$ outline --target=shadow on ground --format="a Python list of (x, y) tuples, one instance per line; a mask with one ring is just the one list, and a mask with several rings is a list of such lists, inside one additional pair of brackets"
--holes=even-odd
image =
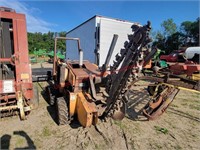
[(146, 90), (144, 89), (140, 90), (141, 91), (137, 90), (132, 90), (128, 91), (127, 95), (128, 99), (127, 108), (126, 114), (127, 112), (127, 118), (135, 121), (137, 120), (142, 121), (147, 121), (147, 119), (148, 118), (144, 117), (143, 113), (143, 109), (149, 101), (149, 96)]
[[(148, 93), (147, 90), (143, 89), (141, 90), (130, 90), (128, 94), (127, 112), (126, 112), (128, 116), (127, 117), (127, 118), (133, 120), (146, 121), (149, 120), (145, 117), (144, 116), (142, 111), (146, 104), (149, 102), (150, 98)], [(184, 112), (171, 107), (168, 107), (167, 110), (169, 112), (182, 117), (187, 118), (194, 121), (200, 122), (200, 118), (196, 117)]]
[(3, 149), (9, 149), (11, 137), (11, 135), (6, 134), (2, 136), (1, 139), (1, 143), (0, 148)]
[[(26, 142), (27, 141), (28, 146), (24, 147), (18, 147), (14, 149), (16, 150), (30, 149), (35, 150), (36, 148), (36, 147), (34, 143), (30, 137), (28, 136), (26, 132), (22, 131), (15, 131), (14, 130), (13, 135), (17, 135), (22, 137), (25, 138)], [(1, 143), (0, 147), (1, 146), (0, 148), (3, 149), (11, 149), (9, 148), (10, 144), (10, 141), (12, 137), (11, 135), (6, 134), (2, 136), (1, 139)]]

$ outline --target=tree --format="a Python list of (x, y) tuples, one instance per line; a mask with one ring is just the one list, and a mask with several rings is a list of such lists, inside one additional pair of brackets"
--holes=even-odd
[(177, 42), (177, 39), (179, 39), (178, 35), (180, 34), (177, 31), (177, 27), (173, 20), (174, 19), (168, 19), (164, 21), (161, 24), (161, 26), (162, 30), (157, 32), (156, 37), (155, 35), (155, 40), (153, 44), (154, 46), (155, 44), (158, 48), (166, 51), (166, 54), (171, 52), (173, 49), (171, 48), (175, 48), (179, 46), (175, 44), (179, 44), (179, 42)]
[[(42, 33), (38, 32), (34, 33), (28, 33), (28, 42), (29, 52), (32, 53), (35, 51), (38, 51), (40, 49), (46, 49), (48, 53), (49, 52), (53, 50), (54, 50), (54, 32), (50, 32), (50, 31), (47, 33)], [(58, 49), (62, 51), (63, 52), (67, 51), (66, 50), (66, 45), (64, 40), (59, 40), (57, 44)], [(60, 32), (59, 35), (63, 37), (67, 36), (66, 35), (66, 32)]]
[(153, 42), (153, 46), (157, 46), (158, 48), (163, 50), (164, 48), (165, 50), (165, 38), (163, 34), (159, 31), (158, 30), (155, 36), (155, 41)]
[(193, 22), (191, 21), (186, 21), (182, 22), (180, 28), (178, 29), (176, 25), (173, 20), (174, 19), (168, 19), (161, 24), (162, 29), (162, 33), (161, 31), (158, 31), (155, 37), (156, 37), (154, 42), (153, 45), (157, 45), (157, 47), (166, 51), (166, 54), (185, 46), (195, 46), (199, 45), (199, 18), (197, 18), (197, 20)]
[(183, 39), (184, 35), (182, 33), (178, 32), (175, 33), (171, 35), (166, 39), (165, 46), (166, 46), (168, 51), (166, 52), (170, 53), (174, 50), (178, 50), (181, 45), (182, 45), (183, 41)]
[[(57, 44), (58, 49), (62, 51), (63, 52), (67, 51), (66, 50), (66, 41), (64, 40), (58, 40), (58, 44), (57, 42), (58, 46)], [(66, 37), (66, 32), (61, 32), (59, 33), (60, 37)]]
[(199, 40), (199, 22), (200, 18), (197, 18), (197, 20), (193, 22), (189, 21), (185, 21), (181, 23), (181, 27), (180, 28), (183, 35), (184, 33), (185, 39), (185, 41), (184, 41), (187, 46), (196, 46), (200, 45)]
[(166, 37), (170, 36), (175, 33), (176, 33), (177, 29), (177, 27), (173, 20), (174, 19), (169, 18), (171, 19), (167, 19), (165, 22), (164, 20), (162, 24), (161, 25), (162, 29), (163, 27), (164, 33), (163, 31), (164, 37)]
[(190, 32), (192, 23), (191, 21), (185, 21), (181, 23), (180, 29), (182, 33), (188, 36), (190, 35), (191, 31)]
[(196, 46), (199, 45), (200, 45), (199, 41), (200, 43), (199, 38), (199, 29), (200, 21), (199, 23), (200, 19), (200, 18), (196, 18), (198, 19), (196, 21), (192, 23), (191, 28), (191, 32), (190, 30), (192, 38), (194, 39), (194, 43)]

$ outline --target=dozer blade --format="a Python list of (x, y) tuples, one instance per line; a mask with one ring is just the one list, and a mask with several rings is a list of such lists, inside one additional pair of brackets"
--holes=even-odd
[(149, 102), (149, 104), (146, 104), (148, 105), (144, 108), (143, 113), (149, 120), (154, 120), (164, 113), (167, 108), (171, 102), (172, 102), (179, 91), (179, 89), (173, 89), (173, 91), (166, 96), (161, 96), (157, 98), (159, 99), (155, 102)]
[(85, 95), (81, 92), (82, 93), (78, 93), (77, 98), (77, 102), (76, 107), (78, 119), (80, 123), (83, 127), (88, 127), (92, 125), (92, 124), (95, 125), (97, 124), (98, 117), (96, 105), (94, 103), (87, 101), (86, 97), (88, 96), (86, 95)]

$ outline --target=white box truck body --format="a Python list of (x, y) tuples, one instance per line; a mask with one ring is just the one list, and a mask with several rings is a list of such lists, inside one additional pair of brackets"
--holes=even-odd
[[(83, 56), (84, 60), (88, 60), (93, 63), (95, 63), (99, 66), (102, 66), (104, 63), (111, 44), (114, 34), (118, 34), (118, 39), (117, 41), (109, 64), (112, 64), (116, 54), (120, 52), (121, 48), (124, 48), (124, 42), (129, 39), (127, 35), (132, 33), (131, 25), (135, 24), (139, 24), (137, 23), (136, 23), (115, 19), (99, 16), (94, 16), (80, 25), (68, 32), (66, 36), (69, 37), (80, 38), (80, 44), (83, 51)], [(71, 41), (67, 41), (66, 45), (67, 49), (66, 54), (66, 59), (74, 60), (78, 60), (79, 58), (77, 47), (75, 42)]]

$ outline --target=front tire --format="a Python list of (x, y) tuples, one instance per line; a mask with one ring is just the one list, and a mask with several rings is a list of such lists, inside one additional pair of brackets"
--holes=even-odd
[(57, 111), (57, 117), (58, 125), (64, 125), (68, 124), (68, 108), (66, 100), (65, 101), (64, 97), (58, 97), (56, 101)]

